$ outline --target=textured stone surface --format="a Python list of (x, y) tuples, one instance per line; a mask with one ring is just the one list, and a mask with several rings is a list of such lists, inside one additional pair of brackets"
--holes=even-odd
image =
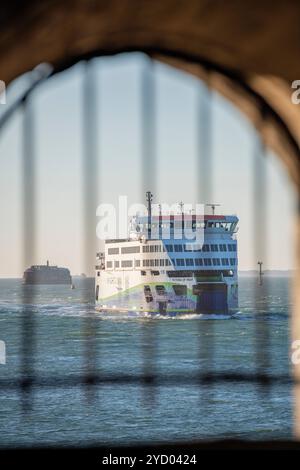
[[(64, 68), (81, 58), (95, 53), (110, 54), (128, 50), (143, 50), (188, 70), (204, 79), (208, 78), (206, 70), (194, 64), (204, 62), (225, 70), (237, 77), (247, 86), (247, 91), (219, 73), (209, 73), (210, 84), (245, 112), (262, 134), (267, 144), (275, 150), (285, 161), (291, 177), (296, 184), (300, 184), (299, 146), (300, 136), (300, 107), (291, 103), (291, 80), (300, 79), (300, 3), (295, 1), (241, 0), (214, 1), (206, 0), (57, 0), (6, 1), (1, 2), (0, 23), (0, 78), (8, 84), (11, 80), (42, 62), (52, 63), (56, 69)], [(263, 123), (260, 117), (259, 107), (251, 91), (262, 97), (274, 114), (266, 113)]]

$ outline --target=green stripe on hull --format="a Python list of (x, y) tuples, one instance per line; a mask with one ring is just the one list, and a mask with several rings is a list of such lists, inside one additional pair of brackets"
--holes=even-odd
[[(99, 297), (99, 300), (104, 301), (120, 298), (124, 295), (124, 296), (130, 293), (139, 293), (139, 291), (143, 292), (143, 289), (145, 285), (150, 286), (162, 285), (165, 287), (171, 287), (177, 283), (174, 282), (150, 282), (146, 283), (143, 283), (124, 290), (118, 292), (110, 296), (104, 297)], [(187, 295), (186, 297), (192, 300), (193, 300), (197, 297), (196, 296), (192, 294), (192, 289), (187, 287)], [(184, 284), (178, 283), (177, 284), (178, 285), (182, 285)]]

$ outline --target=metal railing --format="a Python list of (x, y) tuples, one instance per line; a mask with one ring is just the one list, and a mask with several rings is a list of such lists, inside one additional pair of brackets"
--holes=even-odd
[[(144, 325), (144, 333), (150, 346), (142, 352), (144, 365), (142, 374), (133, 375), (124, 373), (116, 375), (100, 373), (96, 366), (95, 331), (89, 315), (86, 316), (82, 333), (85, 341), (84, 357), (85, 367), (85, 374), (62, 376), (36, 376), (34, 364), (36, 326), (31, 306), (34, 302), (34, 292), (31, 299), (25, 303), (22, 319), (22, 347), (21, 378), (0, 379), (0, 390), (20, 390), (25, 412), (29, 411), (34, 391), (40, 388), (63, 388), (83, 386), (90, 392), (95, 386), (110, 385), (128, 385), (143, 386), (145, 393), (151, 389), (150, 398), (154, 399), (156, 388), (160, 386), (176, 386), (179, 382), (200, 387), (223, 383), (239, 383), (256, 384), (260, 390), (268, 390), (275, 384), (293, 384), (293, 380), (289, 373), (282, 375), (269, 374), (270, 360), (268, 356), (269, 334), (269, 322), (264, 323), (263, 332), (264, 352), (257, 343), (256, 352), (256, 373), (243, 373), (234, 371), (221, 373), (214, 371), (213, 349), (207, 347), (207, 341), (211, 342), (214, 337), (214, 322), (209, 323), (209, 334), (199, 342), (198, 358), (202, 365), (196, 374), (178, 373), (165, 376), (156, 372), (156, 346), (155, 327), (151, 329)], [(16, 111), (22, 109), (23, 115), (23, 228), (24, 232), (23, 239), (24, 264), (29, 265), (34, 253), (35, 246), (36, 220), (35, 188), (36, 184), (35, 119), (31, 96), (39, 85), (50, 79), (57, 72), (49, 66), (41, 66), (32, 73), (33, 80), (29, 87), (0, 118), (0, 132)], [(82, 197), (83, 198), (85, 235), (84, 243), (85, 265), (87, 271), (94, 262), (96, 251), (93, 208), (97, 200), (97, 109), (95, 97), (97, 90), (94, 73), (93, 58), (85, 62), (83, 86), (83, 102)], [(157, 168), (156, 102), (155, 65), (151, 59), (147, 58), (142, 73), (141, 103), (142, 107), (142, 192), (149, 188), (155, 191)], [(212, 93), (208, 85), (205, 94), (199, 92), (198, 123), (198, 199), (207, 203), (211, 200), (213, 166), (212, 153)], [(253, 203), (256, 208), (254, 212), (253, 235), (256, 257), (259, 261), (266, 251), (266, 218), (267, 196), (265, 176), (264, 147), (260, 141), (253, 150)], [(274, 116), (274, 111), (237, 76), (226, 70), (217, 71), (226, 74), (233, 84), (242, 88), (249, 93), (261, 111), (261, 121), (270, 113)], [(209, 71), (215, 69), (211, 63), (201, 63)], [(261, 289), (257, 294), (258, 299), (261, 295)]]

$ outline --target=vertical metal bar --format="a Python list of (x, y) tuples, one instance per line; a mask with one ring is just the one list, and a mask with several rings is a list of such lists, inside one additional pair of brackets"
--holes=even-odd
[[(145, 199), (146, 191), (151, 191), (155, 196), (156, 192), (156, 173), (157, 167), (156, 156), (156, 98), (155, 73), (153, 61), (145, 56), (145, 62), (143, 65), (141, 81), (141, 103), (142, 127), (141, 131), (142, 135), (142, 188), (143, 200)], [(142, 349), (143, 357), (143, 368), (144, 382), (147, 387), (154, 376), (156, 357), (156, 324), (150, 320), (143, 323), (143, 345)], [(147, 391), (147, 403), (152, 403), (154, 399), (154, 389), (152, 386)]]
[[(257, 136), (254, 149), (253, 168), (253, 235), (255, 263), (258, 268), (260, 262), (265, 262), (267, 254), (267, 185), (266, 162), (266, 152), (264, 144), (260, 136)], [(268, 295), (268, 290), (266, 282), (260, 282), (258, 277), (256, 284), (255, 291), (255, 338), (257, 374), (268, 374), (270, 364), (269, 355), (269, 324), (267, 316), (262, 314), (262, 306), (264, 311), (268, 312), (268, 307), (267, 303)], [(264, 116), (264, 110), (262, 110), (261, 118), (263, 126)], [(264, 391), (267, 388), (263, 387)]]
[[(198, 176), (198, 188), (197, 192), (198, 198), (198, 202), (204, 204), (212, 203), (213, 191), (213, 116), (212, 104), (213, 96), (211, 89), (202, 82), (199, 88), (198, 113), (198, 127), (197, 144), (198, 166), (197, 170)], [(208, 375), (213, 372), (214, 355), (214, 320), (207, 319), (198, 323), (199, 347), (199, 370), (200, 376), (204, 375)], [(211, 395), (212, 389), (209, 394), (205, 393), (201, 393), (201, 397), (204, 399)], [(205, 235), (204, 231), (204, 242), (206, 244)]]
[[(296, 268), (293, 280), (293, 293), (291, 329), (292, 349), (292, 354), (299, 350), (300, 330), (300, 184), (298, 190), (298, 202), (297, 211), (295, 219), (295, 238), (296, 248), (295, 252), (296, 260)], [(300, 441), (300, 362), (297, 360), (293, 362), (293, 372), (295, 383), (293, 392), (294, 402), (294, 438)]]
[(213, 191), (213, 169), (212, 146), (212, 121), (213, 117), (212, 110), (212, 99), (213, 97), (211, 89), (203, 83), (201, 83), (199, 91), (198, 112), (198, 119), (197, 150), (198, 159), (197, 160), (198, 186), (198, 202), (205, 204), (212, 203)]
[(143, 202), (144, 200), (146, 191), (151, 191), (155, 196), (156, 192), (156, 173), (157, 169), (156, 146), (156, 95), (155, 72), (155, 66), (152, 59), (146, 57), (145, 63), (142, 70), (142, 144), (142, 186)]
[[(98, 193), (97, 188), (97, 171), (98, 167), (97, 142), (97, 85), (95, 76), (94, 61), (91, 60), (84, 63), (83, 90), (83, 100), (82, 104), (83, 110), (83, 127), (82, 180), (83, 202), (84, 244), (83, 252), (84, 258), (84, 272), (88, 275), (94, 272), (96, 257), (96, 215), (97, 197)], [(96, 368), (96, 347), (95, 343), (96, 339), (96, 324), (91, 315), (91, 300), (89, 296), (89, 291), (86, 285), (83, 300), (85, 304), (84, 333), (84, 340), (85, 382), (90, 392), (90, 387), (94, 381), (94, 376)]]
[[(36, 169), (34, 137), (34, 120), (32, 102), (30, 92), (24, 98), (22, 103), (23, 107), (23, 143), (22, 154), (23, 152), (22, 165), (23, 217), (23, 263), (26, 269), (32, 264), (34, 257), (36, 238)], [(32, 390), (31, 387), (34, 374), (35, 325), (34, 306), (35, 286), (23, 286), (22, 291), (22, 302), (23, 306), (22, 319), (21, 358), (22, 394), (23, 410), (26, 411), (30, 409), (32, 397), (31, 394)]]

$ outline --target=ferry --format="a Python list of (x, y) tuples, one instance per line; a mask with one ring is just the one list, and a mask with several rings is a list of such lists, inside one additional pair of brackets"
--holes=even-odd
[[(148, 202), (148, 215), (136, 215), (131, 221), (129, 235), (127, 239), (105, 239), (105, 251), (97, 254), (95, 293), (96, 309), (103, 312), (139, 312), (156, 313), (161, 315), (190, 313), (209, 314), (234, 314), (238, 309), (238, 277), (237, 234), (238, 217), (234, 215), (215, 215), (215, 205), (211, 204), (212, 214), (203, 215), (201, 221), (193, 214), (182, 213), (173, 215), (151, 215), (151, 203)], [(201, 243), (190, 239), (185, 228), (202, 231), (203, 235)]]

